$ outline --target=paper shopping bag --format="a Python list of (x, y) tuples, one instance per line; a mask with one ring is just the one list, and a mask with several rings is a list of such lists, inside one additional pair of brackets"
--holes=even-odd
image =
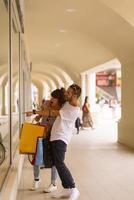
[(36, 145), (38, 136), (39, 137), (44, 137), (47, 131), (47, 126), (42, 126), (34, 124), (28, 123), (24, 123), (21, 130), (21, 135), (20, 139), (19, 150), (21, 154), (35, 154), (36, 150)]

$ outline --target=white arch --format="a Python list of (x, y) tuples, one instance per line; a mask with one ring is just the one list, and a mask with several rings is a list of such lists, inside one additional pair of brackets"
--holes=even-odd
[(43, 79), (45, 83), (46, 82), (49, 86), (52, 91), (54, 89), (58, 86), (56, 84), (53, 80), (46, 76), (41, 74), (33, 73), (32, 73), (31, 77), (33, 80), (33, 78), (37, 80), (39, 80), (40, 77), (40, 81), (41, 79), (43, 82)]
[(56, 82), (57, 87), (63, 86), (64, 84), (63, 80), (60, 78), (62, 77), (60, 77), (56, 74), (50, 72), (42, 71), (44, 72), (40, 71), (35, 71), (34, 69), (34, 73), (35, 73), (47, 76), (48, 77), (53, 80), (54, 80), (55, 84)]
[(58, 66), (57, 66), (51, 62), (45, 62), (45, 61), (42, 63), (34, 64), (33, 68), (34, 66), (33, 72), (34, 70), (37, 71), (35, 70), (43, 71), (47, 73), (59, 76), (62, 81), (62, 82), (67, 83), (65, 82), (70, 82), (71, 79), (72, 81), (72, 79), (69, 74), (66, 73), (63, 69)]

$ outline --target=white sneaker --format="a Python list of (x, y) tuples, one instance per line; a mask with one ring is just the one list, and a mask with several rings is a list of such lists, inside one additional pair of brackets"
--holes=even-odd
[(51, 197), (54, 198), (69, 198), (71, 194), (71, 190), (69, 189), (64, 189), (66, 188), (62, 189), (62, 191), (53, 193)]
[(41, 180), (35, 181), (34, 179), (33, 184), (33, 186), (29, 189), (33, 191), (34, 191), (39, 188), (39, 183), (40, 185)]
[(77, 200), (80, 195), (80, 193), (77, 188), (72, 188), (71, 190), (71, 194), (69, 200)]
[(45, 188), (44, 191), (46, 193), (48, 193), (53, 192), (57, 190), (57, 186), (52, 184), (50, 184), (49, 187)]

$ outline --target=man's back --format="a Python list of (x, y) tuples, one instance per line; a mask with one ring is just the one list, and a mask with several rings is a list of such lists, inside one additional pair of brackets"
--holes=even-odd
[(78, 106), (74, 106), (70, 105), (67, 101), (60, 111), (60, 116), (57, 117), (52, 128), (51, 135), (50, 141), (51, 139), (51, 141), (56, 140), (62, 140), (67, 144), (69, 143), (72, 135), (72, 132), (75, 126), (75, 121), (79, 115), (80, 109)]

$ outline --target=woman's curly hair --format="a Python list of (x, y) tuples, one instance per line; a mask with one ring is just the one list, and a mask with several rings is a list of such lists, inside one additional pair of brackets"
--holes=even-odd
[(65, 89), (63, 88), (59, 89), (57, 89), (52, 92), (51, 95), (52, 97), (58, 99), (59, 103), (60, 107), (61, 106), (66, 102), (65, 93)]

